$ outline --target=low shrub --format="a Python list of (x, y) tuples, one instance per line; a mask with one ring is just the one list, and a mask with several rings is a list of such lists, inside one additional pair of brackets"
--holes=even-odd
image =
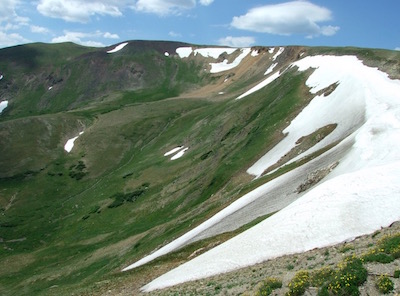
[(394, 278), (400, 278), (400, 270), (395, 270), (394, 273)]
[(296, 273), (293, 279), (289, 282), (288, 286), (289, 290), (286, 294), (286, 296), (297, 296), (302, 295), (304, 294), (306, 289), (310, 286), (310, 275), (308, 271), (301, 270)]
[(379, 291), (384, 294), (387, 294), (393, 291), (394, 287), (394, 283), (393, 282), (388, 276), (389, 275), (381, 275), (377, 280), (376, 285)]
[(353, 256), (347, 258), (338, 264), (338, 268), (327, 285), (327, 289), (334, 295), (359, 295), (358, 287), (362, 285), (366, 280), (368, 275), (365, 267), (364, 267), (361, 259)]
[(270, 295), (273, 291), (273, 290), (278, 289), (282, 287), (282, 282), (279, 280), (275, 278), (268, 278), (264, 280), (262, 284), (258, 289), (256, 293), (257, 296), (266, 296)]

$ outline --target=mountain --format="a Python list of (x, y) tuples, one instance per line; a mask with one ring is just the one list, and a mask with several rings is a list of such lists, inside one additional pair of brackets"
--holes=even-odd
[[(296, 253), (341, 242), (376, 230), (400, 219), (399, 184), (399, 153), (397, 147), (399, 136), (400, 53), (378, 49), (285, 47), (224, 48), (158, 41), (128, 41), (108, 48), (90, 48), (71, 44), (29, 44), (0, 50), (0, 100), (5, 107), (0, 113), (0, 240), (3, 247), (0, 252), (0, 292), (5, 295), (22, 295), (83, 294), (97, 285), (104, 287), (111, 281), (134, 281), (141, 287), (183, 261), (175, 257), (173, 251), (207, 249), (228, 240), (180, 268), (186, 271), (171, 271), (174, 282), (166, 275), (145, 288), (149, 290), (242, 267), (289, 253)], [(211, 264), (208, 256), (219, 268), (204, 269)], [(243, 254), (258, 254), (251, 259)]]

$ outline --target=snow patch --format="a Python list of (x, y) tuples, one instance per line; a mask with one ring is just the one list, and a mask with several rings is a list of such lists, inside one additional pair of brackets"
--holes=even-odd
[(53, 86), (51, 86), (47, 88), (49, 89), (47, 90), (51, 90), (53, 87)]
[(68, 152), (68, 153), (71, 152), (72, 148), (74, 147), (74, 143), (77, 138), (85, 132), (82, 132), (84, 131), (80, 132), (78, 136), (75, 137), (68, 140), (64, 146), (64, 150)]
[(175, 148), (174, 148), (171, 150), (165, 153), (164, 156), (168, 156), (175, 153), (184, 148), (184, 146), (179, 146)]
[(169, 57), (170, 54), (167, 52), (166, 52), (163, 54), (167, 57)]
[[(184, 146), (179, 146), (165, 153), (164, 156), (168, 156), (173, 155), (170, 159), (173, 160), (175, 160), (181, 158), (184, 154), (189, 148), (185, 148)], [(172, 154), (176, 154), (174, 155)]]
[(109, 54), (117, 52), (124, 48), (128, 43), (129, 42), (124, 42), (126, 43), (122, 43), (116, 46), (114, 49), (107, 51), (108, 54), (109, 52)]
[(176, 49), (176, 53), (178, 54), (180, 58), (185, 58), (189, 57), (193, 50), (192, 51), (192, 47), (181, 47)]
[(8, 101), (6, 100), (2, 101), (0, 103), (0, 114), (2, 113), (5, 108), (7, 108), (8, 104)]
[(273, 47), (271, 49), (270, 47), (268, 51), (271, 55), (274, 51), (276, 49)]
[(231, 54), (237, 50), (237, 48), (201, 48), (199, 49), (195, 49), (194, 52), (195, 57), (198, 53), (204, 57), (211, 57), (215, 59), (216, 59), (222, 54), (226, 52), (228, 55)]
[(0, 75), (0, 80), (4, 79), (3, 78), (3, 75)]
[(233, 62), (228, 64), (228, 60), (226, 58), (223, 62), (219, 63), (210, 63), (211, 67), (210, 73), (217, 73), (225, 71), (230, 70), (238, 66), (241, 62), (251, 51), (251, 49), (249, 48), (243, 48), (245, 49), (241, 49), (241, 53)]
[(172, 157), (171, 156), (171, 160), (175, 160), (181, 158), (189, 148), (185, 148), (181, 150), (176, 154)]
[(251, 52), (251, 56), (254, 57), (258, 56), (259, 55), (258, 50), (254, 50)]
[(272, 82), (280, 76), (280, 72), (276, 72), (257, 85), (252, 88), (235, 99), (239, 100), (263, 88)]
[(273, 70), (277, 65), (277, 63), (273, 63), (266, 71), (264, 74), (265, 75), (267, 75), (273, 72)]
[(280, 47), (276, 54), (272, 57), (272, 61), (275, 61), (278, 57), (279, 56), (283, 53), (284, 49), (284, 47)]

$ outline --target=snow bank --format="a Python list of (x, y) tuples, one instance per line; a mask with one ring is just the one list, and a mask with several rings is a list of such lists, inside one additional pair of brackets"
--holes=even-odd
[(284, 49), (284, 47), (280, 47), (276, 54), (272, 57), (272, 61), (275, 61), (278, 57), (279, 56), (283, 53)]
[(79, 133), (79, 135), (75, 137), (68, 140), (64, 146), (64, 150), (68, 152), (68, 153), (71, 152), (72, 148), (74, 147), (74, 143), (77, 138), (84, 133), (83, 131)]
[(272, 82), (280, 76), (280, 72), (276, 72), (267, 78), (263, 81), (252, 88), (235, 99), (241, 99), (263, 88)]
[(185, 58), (189, 57), (193, 50), (192, 51), (192, 47), (181, 47), (176, 49), (176, 53), (178, 54), (180, 58)]
[(156, 279), (142, 288), (146, 292), (174, 285), (188, 281), (212, 276), (259, 263), (263, 261), (287, 254), (293, 254), (350, 240), (358, 236), (371, 233), (380, 228), (388, 226), (394, 221), (400, 220), (400, 161), (392, 164), (370, 168), (341, 176), (324, 183), (281, 211), (239, 235), (169, 272)]
[(2, 101), (0, 103), (0, 115), (4, 109), (7, 108), (8, 104), (8, 101), (6, 100)]
[(273, 69), (279, 64), (277, 63), (273, 63), (266, 71), (264, 74), (265, 75), (267, 75), (273, 72)]
[[(316, 130), (329, 124), (338, 123), (337, 128), (329, 135), (313, 147), (294, 158), (290, 162), (294, 161), (312, 153), (351, 134), (365, 122), (365, 116), (369, 116), (371, 121), (374, 117), (381, 118), (383, 110), (387, 104), (396, 105), (400, 100), (400, 81), (394, 81), (389, 79), (386, 74), (374, 68), (365, 67), (355, 56), (314, 56), (305, 58), (292, 64), (302, 71), (312, 68), (316, 69), (306, 82), (307, 86), (311, 88), (311, 93), (315, 93), (335, 83), (339, 83), (336, 89), (328, 96), (320, 95), (315, 97), (290, 124), (282, 133), (288, 133), (284, 139), (247, 170), (248, 173), (258, 177), (269, 167), (274, 164), (294, 147), (299, 138), (310, 134)], [(378, 126), (386, 124), (374, 122)], [(378, 97), (381, 102), (377, 102)]]
[(217, 73), (225, 71), (230, 70), (238, 66), (241, 62), (251, 51), (251, 49), (249, 48), (243, 48), (245, 49), (241, 49), (241, 53), (232, 63), (228, 63), (228, 61), (226, 58), (223, 62), (219, 63), (210, 63), (211, 67), (210, 73)]
[(107, 51), (108, 54), (109, 52), (109, 54), (117, 52), (124, 48), (128, 43), (129, 42), (124, 42), (126, 43), (122, 43), (116, 46), (114, 49)]

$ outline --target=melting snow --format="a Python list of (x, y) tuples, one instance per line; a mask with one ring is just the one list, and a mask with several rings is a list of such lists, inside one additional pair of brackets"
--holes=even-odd
[(251, 56), (254, 57), (258, 56), (259, 54), (257, 50), (253, 50), (251, 53)]
[(0, 113), (2, 113), (2, 112), (6, 107), (7, 109), (8, 103), (8, 101), (6, 100), (2, 101), (0, 103)]
[(84, 133), (83, 131), (79, 133), (79, 135), (71, 139), (69, 139), (66, 143), (64, 147), (64, 150), (68, 152), (69, 153), (72, 149), (74, 147), (74, 143), (77, 138)]
[(181, 150), (176, 154), (172, 157), (171, 156), (171, 160), (175, 160), (181, 158), (184, 154), (189, 148), (185, 148)]
[(241, 99), (261, 89), (266, 86), (272, 82), (280, 76), (280, 72), (276, 72), (257, 85), (252, 88), (235, 99)]
[[(175, 160), (181, 158), (184, 154), (189, 148), (185, 148), (184, 146), (179, 146), (165, 153), (164, 156), (168, 156), (172, 155), (171, 160)], [(176, 154), (174, 155), (172, 154)]]
[(192, 51), (192, 47), (181, 47), (176, 49), (176, 53), (178, 54), (180, 58), (185, 58), (189, 57), (193, 50)]
[(278, 56), (282, 54), (284, 50), (284, 47), (280, 47), (276, 54), (272, 57), (272, 60), (275, 61), (276, 60)]
[(124, 42), (126, 43), (122, 43), (116, 46), (114, 49), (107, 51), (107, 53), (114, 53), (119, 51), (125, 47), (128, 43), (129, 42)]
[[(283, 255), (297, 253), (354, 239), (358, 236), (371, 233), (400, 219), (400, 151), (397, 146), (400, 141), (400, 80), (390, 80), (386, 74), (376, 69), (367, 67), (355, 57), (314, 56), (292, 63), (302, 71), (310, 68), (317, 68), (306, 82), (313, 94), (339, 81), (337, 88), (328, 96), (316, 96), (311, 102), (292, 122), (286, 131), (288, 135), (281, 143), (293, 134), (306, 135), (329, 122), (338, 123), (338, 127), (324, 139), (325, 145), (338, 137), (349, 135), (354, 144), (341, 160), (339, 165), (328, 177), (326, 181), (312, 189), (297, 200), (271, 217), (224, 243), (156, 279), (141, 289), (150, 291), (192, 280), (203, 278), (248, 266)], [(223, 219), (233, 211), (248, 204), (253, 192), (265, 190), (268, 195), (268, 183), (246, 195), (199, 226), (153, 254), (139, 261), (125, 270), (141, 265), (151, 260), (157, 253), (167, 247), (173, 250), (183, 241), (205, 229), (217, 220)], [(272, 164), (295, 144), (289, 141), (285, 149), (281, 147), (276, 151), (271, 150), (267, 155), (273, 159)]]
[(251, 49), (249, 48), (244, 48), (246, 49), (241, 49), (241, 53), (233, 62), (228, 64), (228, 60), (225, 59), (222, 63), (210, 63), (211, 67), (210, 73), (218, 73), (220, 72), (229, 70), (234, 68), (239, 65), (244, 58), (251, 52)]
[(267, 70), (264, 74), (265, 75), (267, 75), (273, 72), (273, 70), (277, 65), (277, 63), (273, 63)]
[(202, 48), (193, 50), (192, 47), (181, 47), (176, 49), (177, 54), (182, 58), (184, 58), (189, 57), (192, 52), (193, 52), (195, 56), (198, 54), (202, 55), (204, 57), (211, 57), (215, 59), (217, 59), (222, 53), (226, 52), (228, 54), (232, 54), (235, 50), (236, 52), (237, 48)]

